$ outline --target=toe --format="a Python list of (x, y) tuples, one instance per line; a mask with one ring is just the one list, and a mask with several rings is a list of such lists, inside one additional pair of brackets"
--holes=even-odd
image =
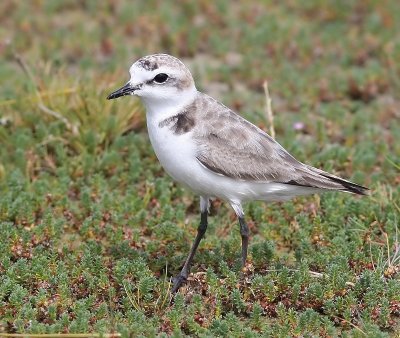
[(186, 282), (187, 278), (186, 277), (182, 275), (177, 275), (173, 280), (173, 286), (171, 290), (171, 293), (176, 293), (182, 285)]

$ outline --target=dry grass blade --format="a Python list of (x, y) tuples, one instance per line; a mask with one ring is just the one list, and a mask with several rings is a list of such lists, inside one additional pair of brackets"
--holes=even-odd
[[(139, 302), (139, 300), (139, 293), (137, 298), (138, 300), (138, 301), (136, 301), (132, 293), (126, 286), (125, 281), (123, 281), (122, 284), (124, 288), (126, 294), (131, 304), (135, 309), (135, 310), (140, 311), (141, 309)], [(137, 291), (139, 292), (139, 290)]]
[(69, 120), (60, 114), (60, 113), (50, 109), (43, 103), (42, 96), (36, 82), (35, 78), (28, 65), (20, 55), (14, 52), (14, 57), (18, 64), (24, 72), (28, 77), (34, 86), (38, 102), (38, 108), (45, 113), (62, 121), (71, 132), (75, 135), (79, 134), (78, 126), (73, 124), (68, 121)]
[[(72, 94), (77, 92), (77, 88), (66, 88), (62, 90), (52, 91), (46, 91), (40, 92), (40, 96), (41, 98), (57, 96), (62, 95), (67, 95)], [(41, 100), (37, 97), (36, 93), (35, 96), (28, 96), (24, 98), (13, 99), (9, 99), (1, 101), (0, 102), (0, 107), (4, 106), (8, 106), (14, 104), (18, 102), (25, 101), (25, 100), (33, 102), (38, 102)]]
[(264, 91), (266, 100), (266, 112), (268, 123), (269, 123), (270, 135), (273, 138), (275, 138), (275, 134), (274, 123), (272, 108), (272, 101), (270, 97), (267, 80), (265, 80), (263, 84)]
[(157, 299), (149, 302), (144, 300), (141, 303), (141, 295), (139, 288), (137, 287), (136, 297), (126, 284), (126, 281), (123, 281), (122, 284), (126, 294), (131, 304), (135, 310), (139, 312), (145, 309), (152, 309), (152, 311), (158, 313), (162, 313), (165, 309), (170, 303), (173, 296), (170, 291), (171, 287), (171, 281), (168, 277), (168, 270), (166, 265), (166, 269), (163, 282), (160, 286), (153, 290), (154, 293), (158, 293)]
[(365, 332), (360, 328), (356, 325), (345, 319), (337, 316), (333, 316), (334, 318), (343, 322), (347, 324), (348, 324), (361, 333), (365, 336), (367, 336), (367, 333)]
[[(165, 292), (160, 292), (160, 294), (155, 304), (155, 306), (159, 308), (160, 310), (164, 309), (165, 305), (169, 303), (167, 303), (168, 298), (170, 303), (173, 297), (173, 296), (170, 291), (171, 287), (171, 278), (168, 279), (168, 264), (166, 264), (165, 274), (162, 286), (162, 291), (164, 291)], [(161, 303), (158, 307), (158, 304), (161, 299)]]

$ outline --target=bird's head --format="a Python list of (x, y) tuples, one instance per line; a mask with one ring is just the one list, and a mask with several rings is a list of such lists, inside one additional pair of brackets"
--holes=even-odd
[(141, 58), (132, 65), (129, 71), (130, 75), (130, 79), (124, 86), (110, 94), (106, 99), (115, 99), (122, 96), (131, 95), (140, 96), (146, 105), (151, 105), (152, 103), (163, 104), (163, 101), (166, 105), (170, 101), (178, 101), (185, 97), (193, 94), (196, 90), (193, 78), (188, 68), (178, 59), (172, 56), (165, 54), (156, 54), (147, 56)]

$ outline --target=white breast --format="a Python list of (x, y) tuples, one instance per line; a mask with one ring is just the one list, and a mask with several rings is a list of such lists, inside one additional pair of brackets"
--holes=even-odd
[(150, 140), (157, 157), (162, 165), (169, 175), (179, 182), (187, 185), (191, 175), (193, 173), (194, 167), (198, 166), (196, 158), (196, 152), (195, 145), (191, 137), (191, 132), (179, 135), (175, 134), (170, 128), (169, 126), (160, 127), (158, 119), (152, 118), (152, 116), (147, 116), (147, 124)]

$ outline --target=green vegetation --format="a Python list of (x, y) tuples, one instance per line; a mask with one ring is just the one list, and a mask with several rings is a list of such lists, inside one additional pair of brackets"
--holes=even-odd
[[(394, 336), (400, 329), (400, 254), (399, 249), (400, 189), (400, 6), (398, 1), (297, 1), (248, 3), (224, 1), (182, 1), (179, 5), (164, 1), (8, 1), (0, 3), (0, 316), (0, 332), (37, 333), (119, 332), (124, 336), (224, 336), (228, 337), (287, 336), (332, 336), (377, 337)], [(239, 111), (250, 120), (267, 130), (262, 83), (267, 78), (274, 111), (277, 140), (301, 160), (371, 187), (373, 196), (361, 198), (335, 192), (276, 204), (249, 203), (245, 209), (251, 231), (250, 264), (241, 272), (239, 228), (233, 212), (222, 201), (214, 200), (209, 228), (196, 256), (190, 280), (171, 304), (169, 279), (179, 271), (195, 235), (199, 219), (198, 198), (172, 182), (159, 165), (148, 140), (143, 109), (132, 97), (110, 102), (104, 97), (128, 79), (127, 69), (136, 58), (161, 50), (183, 58), (193, 71), (198, 87)]]

